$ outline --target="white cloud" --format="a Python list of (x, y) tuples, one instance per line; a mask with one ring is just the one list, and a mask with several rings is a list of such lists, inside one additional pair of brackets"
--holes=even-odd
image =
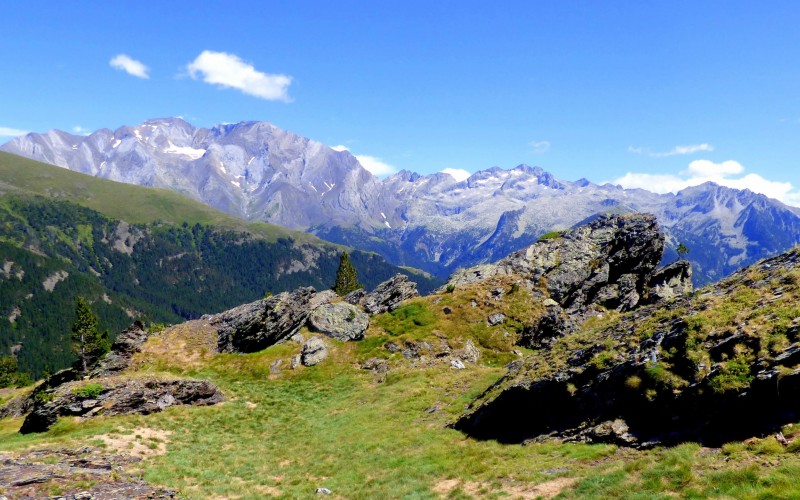
[(31, 133), (28, 131), (22, 130), (14, 128), (0, 126), (0, 137), (15, 137), (25, 135)]
[[(368, 155), (361, 155), (355, 154), (353, 155), (364, 168), (376, 176), (386, 176), (397, 172), (396, 168), (384, 162), (380, 159), (376, 157)], [(338, 145), (330, 147), (335, 151), (347, 151), (352, 153), (348, 147), (343, 145)]]
[(206, 83), (239, 90), (243, 93), (267, 100), (277, 100), (287, 102), (291, 100), (288, 94), (288, 88), (292, 81), (292, 77), (280, 74), (273, 75), (258, 71), (252, 66), (233, 54), (205, 50), (193, 61), (185, 67), (193, 79), (201, 78)]
[(129, 56), (125, 54), (118, 54), (111, 59), (109, 63), (113, 68), (124, 71), (133, 76), (144, 79), (149, 79), (149, 68), (138, 60), (133, 59)]
[(445, 168), (440, 172), (451, 175), (456, 181), (460, 182), (465, 180), (471, 176), (471, 173), (463, 169), (449, 168)]
[(92, 131), (83, 127), (79, 125), (75, 125), (77, 126), (72, 127), (72, 130), (75, 134), (87, 136), (91, 134), (93, 132)]
[(354, 155), (355, 157), (363, 167), (374, 175), (379, 176), (384, 176), (392, 174), (396, 172), (396, 168), (384, 162), (380, 159), (369, 155)]
[(757, 174), (751, 173), (744, 175), (745, 169), (740, 163), (732, 160), (716, 163), (706, 160), (695, 160), (690, 163), (688, 168), (676, 174), (653, 174), (628, 172), (623, 176), (612, 181), (613, 184), (618, 184), (625, 188), (639, 188), (658, 193), (677, 192), (688, 187), (695, 186), (708, 182), (712, 182), (719, 185), (742, 190), (746, 189), (778, 200), (791, 206), (800, 206), (800, 192), (789, 182), (771, 181)]
[(532, 141), (528, 143), (532, 150), (533, 154), (543, 154), (549, 150), (551, 145), (549, 141), (543, 140), (541, 141)]
[(709, 152), (714, 151), (713, 145), (706, 143), (701, 144), (687, 145), (679, 145), (672, 148), (671, 150), (662, 152), (654, 152), (648, 148), (628, 146), (628, 152), (637, 154), (641, 154), (653, 157), (666, 157), (692, 154), (700, 152)]

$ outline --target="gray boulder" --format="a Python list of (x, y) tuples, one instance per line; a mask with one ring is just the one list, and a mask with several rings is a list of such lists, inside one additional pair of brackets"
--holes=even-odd
[(592, 303), (624, 312), (639, 306), (643, 297), (648, 295), (650, 282), (662, 257), (665, 243), (654, 216), (647, 214), (626, 214), (622, 215), (602, 215), (582, 226), (567, 230), (559, 237), (538, 242), (493, 264), (485, 264), (454, 273), (441, 291), (445, 291), (448, 285), (457, 286), (476, 282), (492, 277), (513, 274), (524, 276), (535, 285), (544, 286), (552, 299), (568, 312), (581, 315)]
[(657, 270), (652, 277), (650, 281), (650, 301), (654, 302), (659, 300), (663, 300), (685, 295), (693, 291), (692, 274), (692, 268), (690, 262), (685, 260), (680, 260)]
[(369, 316), (360, 310), (355, 306), (345, 303), (336, 303), (334, 304), (325, 304), (315, 308), (309, 317), (308, 326), (312, 329), (333, 338), (344, 341), (363, 339), (364, 333), (369, 325)]
[(419, 296), (416, 283), (410, 281), (406, 275), (398, 274), (382, 283), (372, 292), (361, 297), (358, 302), (368, 314), (373, 315), (391, 311), (399, 307), (402, 302), (408, 299)]
[(167, 407), (175, 405), (189, 405), (202, 406), (216, 404), (225, 399), (213, 383), (203, 380), (190, 380), (144, 377), (142, 378), (107, 378), (98, 383), (87, 384), (81, 381), (65, 383), (48, 392), (46, 396), (36, 398), (33, 408), (24, 421), (19, 432), (23, 434), (46, 431), (62, 416), (78, 416), (86, 418), (102, 415), (147, 414), (163, 411)]
[(327, 347), (324, 341), (318, 337), (312, 337), (305, 342), (301, 348), (300, 359), (301, 364), (305, 366), (313, 366), (323, 361), (328, 355)]
[(291, 337), (304, 325), (311, 311), (310, 304), (317, 294), (312, 286), (298, 289), (290, 293), (288, 292), (240, 306), (213, 316), (209, 320), (212, 326), (218, 329), (218, 352), (256, 352)]

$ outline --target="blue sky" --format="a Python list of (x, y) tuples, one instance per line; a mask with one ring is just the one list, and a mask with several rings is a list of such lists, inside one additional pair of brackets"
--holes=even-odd
[(5, 68), (0, 74), (0, 142), (17, 131), (112, 129), (157, 117), (182, 116), (197, 127), (246, 120), (264, 120), (332, 146), (345, 146), (376, 170), (382, 167), (429, 173), (449, 168), (472, 172), (494, 166), (539, 165), (564, 180), (612, 181), (664, 191), (708, 179), (761, 191), (800, 206), (800, 176), (800, 4), (795, 2), (679, 1), (661, 2), (465, 1), (293, 2), (236, 2), (5, 2), (0, 20), (0, 44)]

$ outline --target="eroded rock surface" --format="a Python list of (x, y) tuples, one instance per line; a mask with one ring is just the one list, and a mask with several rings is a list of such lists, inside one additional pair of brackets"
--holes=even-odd
[(359, 293), (354, 293), (346, 297), (345, 300), (353, 304), (360, 304), (369, 315), (373, 315), (391, 311), (397, 308), (404, 301), (419, 295), (416, 283), (410, 281), (406, 275), (398, 274), (382, 283), (373, 291), (367, 294)]
[(223, 312), (210, 318), (210, 323), (218, 329), (218, 352), (256, 352), (294, 335), (305, 323), (311, 312), (310, 302), (315, 298), (316, 292), (312, 286), (298, 289), (290, 293), (286, 292)]
[(361, 340), (369, 325), (369, 316), (353, 305), (346, 303), (337, 303), (333, 304), (323, 304), (312, 311), (307, 324), (311, 329), (336, 339), (344, 341)]
[(89, 377), (91, 378), (104, 377), (120, 373), (129, 367), (132, 358), (135, 353), (140, 352), (149, 335), (141, 322), (137, 321), (118, 335), (111, 347), (110, 351), (103, 356), (90, 370)]
[(24, 421), (20, 430), (23, 434), (46, 431), (62, 416), (72, 416), (89, 417), (101, 415), (148, 414), (161, 411), (173, 405), (185, 405), (204, 406), (222, 402), (224, 398), (215, 385), (208, 381), (201, 380), (168, 379), (149, 377), (128, 378), (124, 377), (112, 377), (86, 381), (68, 382), (48, 391), (40, 393), (36, 398), (32, 409)]

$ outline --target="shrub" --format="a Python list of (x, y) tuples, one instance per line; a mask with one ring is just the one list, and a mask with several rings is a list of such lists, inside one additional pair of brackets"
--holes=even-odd
[(101, 394), (104, 389), (103, 385), (96, 383), (91, 383), (84, 386), (76, 388), (72, 391), (74, 395), (83, 398), (92, 399), (97, 397)]

